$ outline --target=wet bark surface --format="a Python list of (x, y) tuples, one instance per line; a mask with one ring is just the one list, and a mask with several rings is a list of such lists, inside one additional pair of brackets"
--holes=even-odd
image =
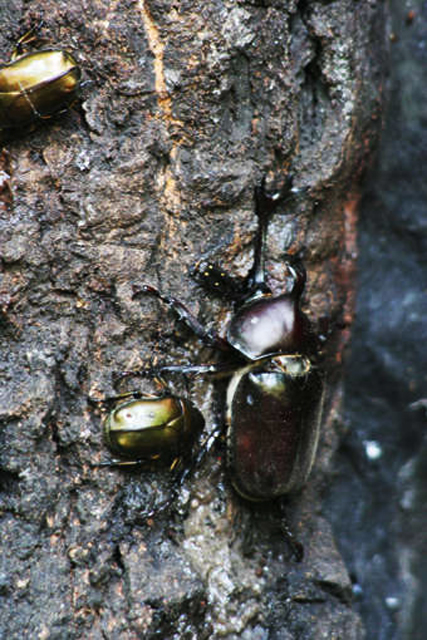
[[(80, 102), (66, 114), (13, 134), (3, 131), (1, 243), (1, 517), (3, 554), (0, 579), (1, 637), (62, 638), (363, 638), (363, 626), (352, 606), (352, 584), (322, 510), (322, 497), (330, 480), (333, 455), (341, 436), (341, 364), (352, 318), (356, 209), (359, 181), (377, 134), (382, 97), (385, 42), (385, 7), (383, 2), (326, 1), (300, 2), (101, 2), (18, 2), (2, 6), (3, 26), (0, 43), (5, 62), (20, 34), (43, 19), (40, 31), (44, 46), (61, 46), (74, 52), (84, 72)], [(327, 334), (324, 359), (328, 377), (326, 410), (318, 458), (306, 490), (286, 502), (287, 520), (305, 549), (304, 561), (296, 563), (284, 538), (274, 504), (255, 508), (236, 497), (227, 480), (223, 440), (216, 441), (181, 487), (166, 469), (125, 470), (95, 466), (109, 456), (102, 437), (103, 408), (94, 401), (118, 393), (114, 374), (153, 363), (199, 363), (215, 361), (215, 355), (170, 316), (156, 299), (133, 298), (134, 288), (148, 282), (182, 299), (205, 324), (223, 332), (232, 313), (231, 304), (206, 295), (189, 272), (201, 255), (222, 263), (227, 271), (244, 277), (250, 267), (256, 222), (253, 212), (254, 187), (266, 173), (280, 184), (290, 169), (303, 195), (279, 207), (269, 226), (267, 265), (270, 285), (277, 294), (287, 287), (284, 253), (303, 251), (309, 279), (303, 307), (319, 332)], [(202, 378), (187, 381), (177, 377), (170, 383), (177, 394), (188, 395), (204, 414), (206, 425), (196, 450), (223, 424), (224, 386)], [(123, 386), (154, 392), (154, 381), (132, 379)]]

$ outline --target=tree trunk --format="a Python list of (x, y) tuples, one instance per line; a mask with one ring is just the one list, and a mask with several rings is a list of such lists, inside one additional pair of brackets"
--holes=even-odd
[[(322, 512), (322, 495), (333, 470), (332, 458), (342, 427), (339, 419), (341, 362), (352, 316), (356, 209), (359, 181), (377, 133), (381, 105), (385, 10), (383, 1), (165, 2), (161, 0), (65, 3), (46, 1), (6, 5), (0, 42), (5, 63), (19, 35), (42, 19), (37, 46), (72, 50), (84, 71), (80, 102), (66, 113), (15, 134), (3, 131), (2, 180), (2, 357), (1, 450), (3, 563), (0, 576), (2, 605), (0, 637), (9, 638), (275, 638), (279, 639), (363, 638), (363, 628), (351, 605), (352, 585)], [(205, 295), (189, 271), (202, 255), (222, 264), (230, 273), (245, 276), (251, 264), (255, 221), (253, 210), (254, 187), (266, 173), (280, 182), (290, 170), (304, 194), (279, 207), (269, 226), (267, 265), (271, 287), (277, 294), (286, 288), (285, 251), (302, 251), (309, 275), (304, 307), (319, 333), (326, 332), (325, 360), (328, 378), (326, 409), (318, 457), (305, 491), (287, 502), (288, 522), (306, 550), (303, 563), (295, 562), (280, 531), (280, 521), (272, 506), (256, 508), (237, 498), (228, 482), (221, 443), (210, 451), (179, 488), (169, 470), (96, 467), (109, 456), (102, 438), (103, 409), (91, 401), (118, 393), (114, 374), (153, 363), (205, 363), (216, 357), (165, 313), (159, 301), (133, 297), (134, 288), (148, 282), (181, 299), (207, 325), (223, 333), (233, 311), (230, 304)], [(190, 396), (203, 413), (207, 424), (195, 451), (222, 424), (223, 390), (206, 378), (185, 381), (177, 377), (171, 382), (177, 394)], [(125, 381), (147, 392), (155, 390), (151, 380)], [(159, 509), (172, 496), (170, 508)]]

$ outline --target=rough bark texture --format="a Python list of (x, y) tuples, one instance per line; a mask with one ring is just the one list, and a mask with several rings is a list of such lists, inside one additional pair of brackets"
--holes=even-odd
[[(0, 42), (5, 61), (17, 37), (43, 17), (41, 34), (49, 46), (61, 45), (77, 54), (87, 80), (79, 107), (30, 131), (4, 138), (2, 210), (2, 358), (1, 449), (3, 562), (0, 578), (2, 638), (62, 638), (313, 638), (363, 638), (363, 629), (351, 605), (351, 583), (320, 508), (339, 434), (339, 368), (351, 318), (357, 184), (378, 127), (384, 47), (384, 4), (380, 1), (167, 2), (163, 1), (77, 2), (16, 2), (2, 8), (3, 26)], [(278, 519), (271, 508), (255, 509), (237, 500), (227, 483), (222, 457), (211, 453), (180, 490), (171, 508), (148, 519), (147, 514), (172, 494), (171, 477), (166, 470), (127, 472), (91, 466), (108, 456), (102, 440), (102, 414), (89, 400), (114, 394), (113, 373), (147, 364), (154, 356), (161, 362), (207, 362), (213, 355), (173, 322), (155, 300), (132, 300), (133, 285), (150, 282), (182, 299), (209, 325), (224, 331), (232, 307), (206, 296), (189, 275), (189, 269), (202, 254), (221, 260), (227, 270), (244, 275), (251, 263), (254, 230), (253, 187), (268, 170), (280, 180), (291, 165), (297, 187), (309, 187), (306, 196), (279, 210), (270, 226), (268, 264), (271, 285), (276, 292), (286, 288), (283, 252), (303, 249), (309, 273), (305, 309), (319, 329), (332, 328), (327, 347), (329, 386), (326, 416), (318, 460), (306, 490), (287, 504), (289, 521), (306, 549), (303, 563), (294, 563), (279, 530)], [(188, 392), (206, 417), (205, 439), (222, 420), (223, 398), (207, 380), (188, 384)], [(148, 380), (140, 388), (153, 390)], [(178, 379), (176, 389), (187, 392)]]

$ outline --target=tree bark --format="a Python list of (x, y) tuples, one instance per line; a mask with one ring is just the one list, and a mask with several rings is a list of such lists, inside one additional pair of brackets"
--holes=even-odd
[[(385, 7), (382, 1), (168, 2), (157, 0), (64, 3), (44, 1), (6, 7), (0, 43), (5, 62), (19, 35), (43, 19), (39, 34), (44, 46), (71, 49), (82, 66), (85, 81), (79, 104), (65, 114), (14, 135), (3, 132), (2, 181), (2, 356), (1, 449), (3, 562), (0, 577), (2, 599), (1, 634), (10, 638), (83, 638), (343, 638), (363, 638), (363, 628), (351, 605), (351, 582), (322, 513), (322, 494), (333, 470), (332, 456), (340, 436), (341, 363), (352, 317), (356, 211), (359, 182), (377, 134), (381, 104), (385, 43)], [(273, 508), (256, 509), (237, 499), (227, 481), (221, 447), (212, 450), (179, 489), (169, 509), (155, 512), (174, 492), (173, 476), (163, 469), (130, 471), (93, 466), (109, 457), (102, 438), (103, 411), (90, 401), (117, 394), (113, 374), (152, 363), (197, 363), (213, 361), (213, 353), (175, 323), (155, 300), (133, 297), (133, 287), (148, 282), (184, 301), (205, 324), (223, 333), (232, 312), (231, 304), (208, 297), (190, 275), (191, 266), (203, 255), (221, 262), (229, 272), (245, 276), (251, 263), (254, 231), (253, 191), (264, 174), (283, 180), (290, 169), (304, 195), (278, 209), (269, 226), (267, 263), (270, 283), (276, 293), (286, 289), (285, 251), (303, 251), (309, 279), (303, 306), (319, 332), (327, 331), (326, 356), (328, 379), (326, 410), (318, 459), (305, 491), (287, 503), (288, 520), (306, 550), (300, 565), (291, 557)], [(172, 381), (178, 394), (189, 395), (206, 417), (201, 443), (222, 423), (223, 396), (211, 381), (202, 379)], [(142, 391), (153, 391), (152, 381), (137, 381)]]

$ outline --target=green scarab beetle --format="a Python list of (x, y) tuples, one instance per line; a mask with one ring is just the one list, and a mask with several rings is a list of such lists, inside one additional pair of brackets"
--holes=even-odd
[(119, 404), (109, 413), (104, 424), (104, 435), (106, 443), (111, 452), (120, 458), (102, 463), (103, 466), (140, 464), (158, 461), (170, 464), (171, 470), (189, 451), (195, 436), (203, 427), (204, 421), (202, 415), (189, 401), (173, 395), (165, 394), (160, 396), (152, 395), (131, 394), (134, 398)]
[(47, 119), (59, 112), (67, 109), (75, 99), (80, 85), (81, 71), (74, 57), (68, 52), (58, 49), (48, 49), (22, 55), (18, 57), (17, 52), (22, 44), (31, 41), (35, 37), (29, 37), (30, 32), (20, 39), (10, 62), (0, 67), (0, 129), (10, 129), (25, 126), (38, 119)]

